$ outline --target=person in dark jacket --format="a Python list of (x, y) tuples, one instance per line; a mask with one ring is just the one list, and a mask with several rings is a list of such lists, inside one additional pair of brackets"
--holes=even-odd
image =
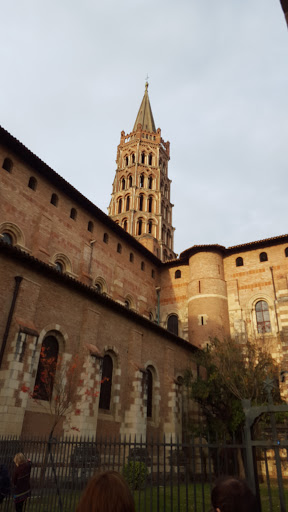
[(14, 493), (14, 498), (15, 508), (16, 512), (22, 512), (25, 503), (27, 499), (31, 494), (30, 483), (31, 461), (26, 459), (23, 453), (17, 453), (14, 458), (14, 462), (16, 466), (13, 477)]
[(10, 494), (10, 480), (8, 471), (7, 467), (4, 464), (0, 464), (0, 504), (3, 503), (4, 499)]

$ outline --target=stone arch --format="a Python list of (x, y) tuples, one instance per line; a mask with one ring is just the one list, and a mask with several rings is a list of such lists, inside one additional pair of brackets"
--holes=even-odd
[(96, 290), (97, 291), (102, 294), (107, 293), (107, 285), (105, 279), (101, 276), (97, 276), (94, 282), (94, 286)]
[(53, 266), (57, 267), (57, 263), (59, 263), (62, 267), (62, 272), (65, 273), (72, 273), (72, 265), (70, 259), (65, 254), (61, 253), (56, 253), (53, 257), (51, 261), (53, 265)]
[(130, 309), (134, 310), (135, 308), (135, 301), (131, 294), (127, 294), (125, 297), (124, 302), (125, 307), (127, 307), (127, 309)]
[(14, 245), (21, 247), (25, 247), (24, 235), (22, 231), (19, 226), (13, 223), (9, 222), (5, 222), (0, 225), (0, 234), (4, 233), (8, 233), (11, 236), (13, 244)]
[[(267, 336), (275, 334), (276, 330), (276, 319), (274, 305), (274, 301), (272, 297), (267, 294), (259, 292), (253, 295), (248, 302), (247, 307), (248, 305), (248, 319), (250, 320), (250, 324), (252, 329), (252, 333), (254, 337), (259, 338), (267, 335)], [(257, 328), (256, 309), (255, 311), (256, 305), (259, 301), (263, 301), (268, 304), (268, 308), (271, 326), (271, 331), (266, 333), (259, 333)]]

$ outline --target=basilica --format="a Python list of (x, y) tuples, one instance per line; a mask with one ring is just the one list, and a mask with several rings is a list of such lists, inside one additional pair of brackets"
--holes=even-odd
[(57, 424), (58, 433), (68, 435), (75, 429), (82, 435), (132, 435), (145, 437), (165, 434), (181, 438), (190, 423), (197, 420), (198, 411), (182, 385), (186, 368), (198, 372), (192, 356), (216, 336), (224, 342), (229, 335), (241, 343), (250, 338), (267, 346), (281, 367), (282, 393), (287, 394), (285, 379), (288, 367), (288, 234), (231, 247), (216, 245), (193, 245), (177, 256), (174, 249), (173, 205), (170, 200), (171, 181), (169, 177), (170, 142), (162, 140), (160, 128), (156, 128), (146, 83), (144, 95), (132, 131), (121, 132), (108, 215), (104, 213), (6, 130), (0, 126), (0, 316), (0, 435), (47, 435), (54, 420), (48, 405), (53, 398), (53, 386), (44, 392), (41, 380), (44, 353), (48, 351), (52, 365), (52, 382), (60, 370), (57, 361), (64, 365), (78, 355), (81, 367), (74, 402)]

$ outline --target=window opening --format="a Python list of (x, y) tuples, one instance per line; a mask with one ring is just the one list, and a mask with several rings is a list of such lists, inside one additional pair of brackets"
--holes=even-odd
[(77, 216), (77, 210), (74, 208), (72, 208), (70, 213), (70, 217), (72, 220), (76, 220)]
[(149, 156), (148, 163), (151, 167), (152, 163), (152, 154), (150, 153)]
[(141, 235), (142, 233), (142, 221), (140, 218), (138, 221), (138, 235)]
[(260, 300), (262, 301), (257, 302), (255, 306), (256, 315), (257, 327), (257, 332), (263, 334), (271, 332), (271, 324), (270, 320), (269, 307), (266, 301)]
[(141, 265), (141, 270), (144, 271), (145, 269), (145, 264), (142, 260)]
[(124, 231), (128, 232), (127, 231), (127, 229), (128, 223), (127, 225), (127, 220), (125, 219), (123, 223), (123, 227)]
[(7, 158), (5, 158), (3, 162), (2, 168), (8, 172), (11, 173), (13, 167), (13, 163), (11, 159)]
[(64, 271), (64, 266), (61, 262), (57, 261), (55, 262), (55, 266), (56, 270), (60, 273), (63, 273)]
[(112, 359), (109, 355), (105, 355), (103, 359), (102, 376), (101, 388), (100, 389), (99, 408), (105, 410), (110, 410), (111, 402), (112, 383), (113, 369), (113, 363)]
[(34, 389), (33, 394), (33, 398), (36, 399), (47, 401), (51, 400), (52, 396), (57, 364), (58, 357), (59, 347), (57, 339), (53, 336), (47, 336), (43, 341), (40, 354)]
[(144, 164), (145, 162), (145, 153), (142, 153), (141, 156), (141, 163)]
[(268, 257), (266, 252), (262, 252), (262, 254), (261, 252), (259, 258), (261, 263), (262, 262), (268, 261)]
[(2, 234), (2, 241), (6, 243), (6, 244), (13, 245), (13, 239), (11, 235), (9, 233), (5, 232), (3, 233)]
[(142, 173), (140, 176), (140, 188), (143, 188), (144, 186), (144, 176)]
[(243, 258), (241, 257), (237, 257), (236, 260), (236, 267), (244, 266), (243, 265)]
[(93, 223), (94, 222), (90, 221), (88, 223), (88, 229), (87, 227), (88, 231), (92, 233), (94, 228)]
[(152, 176), (149, 176), (148, 181), (148, 188), (151, 189), (152, 189), (153, 180)]
[(130, 207), (130, 196), (127, 196), (126, 203), (126, 211), (129, 211)]
[(29, 178), (28, 187), (34, 191), (36, 190), (37, 186), (37, 181), (35, 177), (32, 176)]
[(180, 270), (176, 270), (175, 275), (175, 279), (177, 279), (181, 278), (181, 271)]
[(173, 314), (168, 317), (167, 326), (167, 330), (172, 333), (178, 336), (178, 316), (174, 314)]
[(122, 199), (120, 198), (118, 202), (118, 213), (121, 213), (122, 209)]
[(143, 211), (143, 195), (140, 195), (139, 198), (139, 210), (142, 211)]
[(117, 252), (121, 254), (122, 252), (122, 246), (119, 242), (117, 245)]
[(134, 254), (132, 253), (130, 253), (129, 257), (129, 261), (133, 263), (134, 261)]
[(58, 198), (57, 194), (53, 193), (51, 197), (50, 203), (56, 207), (58, 206)]
[(147, 385), (147, 416), (148, 418), (152, 418), (152, 413), (153, 393), (153, 378), (151, 370), (148, 367), (146, 371)]
[(154, 198), (150, 197), (148, 199), (148, 212), (151, 213), (152, 211), (153, 199)]
[(107, 244), (108, 244), (109, 237), (107, 233), (104, 233), (103, 238), (103, 242)]

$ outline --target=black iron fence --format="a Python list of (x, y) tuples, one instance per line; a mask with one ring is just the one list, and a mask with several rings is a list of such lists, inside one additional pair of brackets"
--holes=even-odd
[[(26, 512), (75, 511), (81, 494), (91, 476), (96, 472), (114, 470), (123, 474), (133, 493), (137, 511), (190, 512), (207, 512), (211, 509), (210, 498), (211, 489), (216, 478), (222, 475), (247, 476), (246, 443), (222, 440), (212, 441), (199, 437), (189, 439), (188, 443), (180, 443), (171, 439), (154, 442), (131, 439), (96, 439), (74, 438), (53, 439), (51, 443), (42, 439), (28, 439), (0, 438), (0, 464), (5, 464), (12, 476), (14, 455), (18, 452), (23, 452), (32, 462), (31, 482), (32, 486), (32, 497), (27, 503)], [(288, 483), (287, 432), (282, 434), (277, 443), (268, 440), (258, 441), (254, 453), (259, 484), (262, 512), (280, 511), (285, 512), (288, 507)], [(282, 477), (284, 484), (284, 506), (279, 507), (277, 471), (275, 469), (275, 449), (280, 457)], [(13, 499), (11, 494), (2, 504), (2, 510), (7, 512), (14, 510)]]

